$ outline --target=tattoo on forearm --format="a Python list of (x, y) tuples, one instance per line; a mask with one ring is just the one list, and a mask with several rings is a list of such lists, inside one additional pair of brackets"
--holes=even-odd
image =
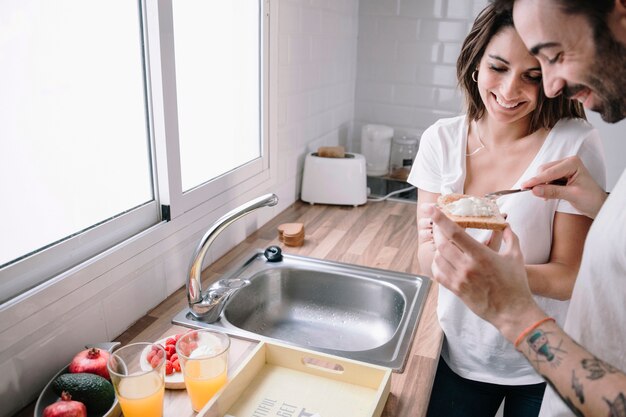
[(588, 372), (587, 379), (592, 380), (596, 380), (604, 377), (607, 373), (611, 374), (617, 372), (617, 369), (605, 362), (595, 357), (591, 359), (583, 359), (581, 362), (582, 367)]
[(573, 402), (568, 396), (564, 396), (553, 383), (550, 379), (545, 376), (547, 375), (542, 375), (547, 382), (559, 396), (574, 414), (577, 417), (585, 417), (581, 410), (580, 410), (575, 406)]
[(581, 404), (584, 404), (585, 400), (583, 391), (583, 387), (579, 380), (576, 376), (574, 370), (572, 370), (572, 389), (573, 389)]
[(626, 417), (626, 398), (623, 393), (620, 393), (613, 402), (610, 401), (603, 397), (603, 398), (608, 405), (610, 410), (608, 416), (611, 417)]
[[(549, 363), (552, 367), (556, 367), (560, 365), (562, 360), (562, 354), (566, 354), (567, 352), (561, 348), (564, 340), (560, 340), (557, 345), (551, 344), (548, 335), (552, 332), (545, 332), (539, 328), (530, 333), (526, 338), (526, 341), (530, 348), (535, 353), (535, 357), (533, 360), (535, 363), (537, 368), (539, 368), (540, 363), (545, 362)], [(531, 356), (529, 351), (529, 353), (529, 359)]]

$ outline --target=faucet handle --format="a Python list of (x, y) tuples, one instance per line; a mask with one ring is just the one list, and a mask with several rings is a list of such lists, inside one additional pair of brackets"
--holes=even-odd
[(264, 251), (264, 255), (268, 262), (279, 262), (283, 260), (282, 252), (281, 248), (273, 245), (274, 246), (270, 246)]
[(250, 284), (250, 281), (247, 279), (237, 278), (233, 278), (235, 279), (222, 279), (217, 282), (217, 286), (218, 285), (223, 288), (234, 289), (239, 289)]

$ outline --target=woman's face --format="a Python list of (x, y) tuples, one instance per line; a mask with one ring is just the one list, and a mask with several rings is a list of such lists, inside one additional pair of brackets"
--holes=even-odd
[(513, 123), (526, 118), (530, 119), (530, 115), (536, 107), (541, 83), (541, 71), (539, 63), (528, 51), (513, 27), (506, 27), (492, 37), (479, 64), (478, 81), (478, 87), (480, 95), (489, 116), (502, 123)]

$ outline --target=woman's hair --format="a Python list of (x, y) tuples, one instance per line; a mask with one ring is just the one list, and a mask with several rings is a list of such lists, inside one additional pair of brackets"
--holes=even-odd
[[(472, 74), (478, 67), (487, 46), (491, 39), (502, 30), (506, 28), (514, 28), (511, 9), (498, 9), (491, 3), (477, 17), (470, 32), (464, 41), (457, 63), (457, 79), (466, 99), (467, 115), (470, 120), (477, 120), (483, 118), (485, 111), (485, 107), (480, 95), (477, 83), (472, 78)], [(584, 109), (578, 101), (566, 99), (562, 95), (552, 98), (545, 97), (542, 84), (539, 88), (536, 108), (533, 112), (530, 121), (529, 134), (541, 128), (552, 128), (561, 118), (585, 118)]]

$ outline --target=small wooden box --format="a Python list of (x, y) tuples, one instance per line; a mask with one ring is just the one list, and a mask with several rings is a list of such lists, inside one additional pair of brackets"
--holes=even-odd
[(225, 387), (198, 413), (198, 417), (244, 417), (267, 416), (300, 417), (380, 417), (390, 391), (391, 369), (279, 344), (261, 342), (242, 365), (237, 369)]

